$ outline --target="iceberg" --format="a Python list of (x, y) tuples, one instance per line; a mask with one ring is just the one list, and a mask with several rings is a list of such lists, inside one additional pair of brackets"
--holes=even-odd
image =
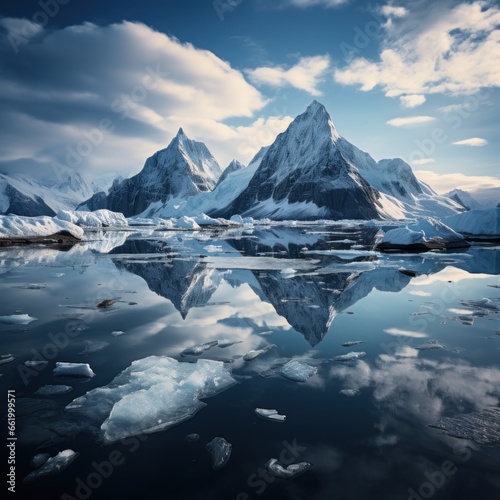
[(90, 424), (98, 427), (102, 439), (106, 444), (132, 436), (164, 430), (191, 418), (206, 405), (200, 399), (211, 397), (237, 383), (222, 362), (200, 359), (195, 363), (185, 363), (166, 356), (151, 356), (146, 358), (134, 361), (131, 365), (117, 376), (106, 386), (97, 388), (76, 399), (67, 406), (67, 410), (89, 420)]
[(480, 210), (472, 210), (445, 218), (443, 222), (455, 231), (474, 237), (470, 239), (481, 239), (482, 236), (486, 239), (500, 239), (500, 207), (493, 208)]
[(256, 408), (255, 411), (256, 414), (263, 419), (278, 422), (283, 422), (287, 419), (285, 415), (280, 415), (277, 410), (273, 409), (270, 409)]
[(106, 209), (102, 209), (91, 212), (85, 211), (80, 211), (62, 210), (58, 212), (57, 217), (60, 220), (66, 221), (81, 227), (92, 228), (99, 228), (106, 227), (115, 228), (128, 226), (128, 222), (122, 213), (113, 212)]
[(317, 372), (317, 367), (313, 367), (305, 363), (295, 360), (291, 360), (282, 367), (281, 371), (281, 375), (293, 381), (301, 382), (305, 382), (309, 378)]
[(277, 459), (273, 458), (267, 462), (264, 466), (271, 474), (278, 478), (284, 479), (288, 479), (298, 475), (306, 471), (311, 467), (311, 463), (307, 462), (301, 462), (294, 464), (290, 464), (285, 469)]
[(232, 448), (232, 445), (223, 438), (221, 437), (216, 437), (206, 445), (207, 450), (208, 450), (212, 457), (212, 464), (214, 469), (218, 469), (222, 467), (226, 464), (230, 457)]
[(56, 362), (56, 367), (53, 371), (54, 375), (59, 376), (82, 377), (87, 378), (91, 378), (95, 376), (95, 374), (92, 370), (89, 364), (83, 363), (74, 363), (60, 362)]
[(30, 482), (45, 476), (55, 474), (65, 469), (78, 457), (79, 453), (75, 452), (71, 449), (67, 449), (58, 453), (55, 457), (48, 458), (46, 462), (37, 469), (29, 474), (24, 478), (24, 482)]
[(470, 246), (462, 234), (458, 233), (443, 223), (430, 217), (425, 217), (420, 220), (414, 225), (392, 229), (386, 232), (381, 241), (377, 244), (377, 249), (384, 250), (427, 251), (433, 249), (466, 248)]
[(68, 234), (77, 239), (82, 239), (84, 234), (83, 229), (70, 222), (47, 216), (28, 217), (13, 215), (0, 215), (0, 239), (27, 238), (47, 237), (62, 234)]

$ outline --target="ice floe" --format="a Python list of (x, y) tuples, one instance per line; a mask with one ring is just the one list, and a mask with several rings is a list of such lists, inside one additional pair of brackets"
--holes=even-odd
[(285, 415), (280, 415), (276, 409), (269, 409), (257, 408), (253, 411), (260, 417), (266, 420), (268, 420), (278, 422), (283, 422), (287, 419)]
[(46, 462), (37, 469), (29, 474), (24, 479), (25, 482), (30, 482), (45, 476), (52, 475), (58, 473), (66, 468), (78, 457), (79, 453), (75, 452), (71, 449), (67, 449), (58, 453), (55, 457), (48, 458)]
[(216, 437), (206, 445), (206, 447), (210, 454), (212, 458), (212, 465), (214, 469), (218, 469), (222, 467), (226, 464), (230, 457), (232, 448), (232, 445), (223, 438), (221, 437)]
[(72, 386), (62, 385), (46, 385), (42, 387), (35, 391), (34, 395), (39, 396), (53, 396), (65, 394), (73, 390)]
[(301, 382), (305, 382), (309, 378), (317, 372), (317, 368), (309, 365), (303, 362), (295, 360), (291, 360), (282, 367), (281, 372), (282, 376), (289, 379), (293, 381)]
[(29, 217), (14, 215), (0, 215), (0, 239), (17, 238), (29, 238), (50, 236), (61, 233), (68, 233), (78, 239), (82, 239), (84, 235), (83, 229), (72, 223), (60, 219), (47, 216)]
[(97, 388), (76, 399), (67, 406), (67, 410), (89, 420), (90, 424), (97, 427), (104, 442), (109, 443), (131, 436), (163, 430), (190, 418), (207, 405), (199, 400), (213, 396), (237, 383), (221, 362), (200, 359), (195, 363), (185, 363), (166, 356), (151, 356), (134, 362), (105, 386)]
[(252, 350), (243, 356), (243, 360), (246, 361), (251, 361), (261, 356), (276, 346), (275, 344), (270, 344), (265, 347), (261, 349), (256, 350)]
[(218, 341), (216, 339), (215, 341), (211, 341), (200, 345), (195, 345), (185, 349), (179, 354), (182, 356), (186, 356), (190, 355), (194, 356), (198, 356), (202, 354), (211, 348), (218, 345)]
[(272, 457), (264, 466), (271, 474), (278, 478), (285, 479), (289, 479), (308, 470), (311, 466), (311, 463), (307, 462), (300, 462), (295, 464), (291, 464), (285, 467), (276, 459)]
[(32, 317), (27, 314), (16, 314), (8, 316), (0, 316), (0, 323), (8, 325), (26, 325), (34, 321), (38, 319), (33, 317)]
[(113, 212), (106, 209), (102, 209), (91, 212), (83, 211), (78, 211), (62, 210), (58, 212), (57, 217), (59, 220), (66, 221), (81, 227), (92, 228), (100, 228), (104, 227), (115, 228), (128, 226), (127, 220), (122, 213)]
[(340, 355), (333, 358), (334, 361), (349, 361), (353, 360), (360, 359), (366, 356), (366, 352), (351, 352), (344, 355)]
[(83, 363), (56, 362), (56, 367), (53, 371), (54, 375), (59, 376), (79, 377), (90, 378), (95, 376), (95, 374), (91, 368), (89, 364)]

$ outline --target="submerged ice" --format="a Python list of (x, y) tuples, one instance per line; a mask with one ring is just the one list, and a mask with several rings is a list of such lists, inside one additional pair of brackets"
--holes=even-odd
[(222, 467), (226, 464), (230, 457), (232, 448), (232, 445), (223, 438), (221, 437), (216, 437), (206, 445), (207, 450), (208, 450), (212, 457), (212, 464), (214, 469), (218, 469)]
[(24, 480), (25, 482), (29, 482), (45, 476), (55, 474), (65, 469), (78, 457), (79, 453), (75, 452), (71, 449), (67, 449), (58, 453), (56, 456), (49, 458), (37, 469), (26, 476)]
[(306, 471), (311, 467), (311, 463), (307, 462), (301, 462), (289, 465), (285, 468), (276, 458), (272, 458), (264, 466), (270, 473), (276, 477), (283, 479), (288, 479), (293, 477)]
[(78, 398), (68, 405), (68, 410), (90, 420), (92, 424), (100, 428), (101, 437), (106, 444), (131, 436), (163, 430), (190, 418), (207, 405), (199, 400), (212, 396), (237, 383), (221, 362), (201, 359), (194, 363), (185, 363), (166, 356), (151, 356), (135, 361), (109, 384), (103, 387), (97, 388)]
[(281, 373), (284, 377), (294, 381), (300, 382), (304, 382), (313, 375), (317, 372), (317, 368), (296, 360), (291, 360), (282, 367)]

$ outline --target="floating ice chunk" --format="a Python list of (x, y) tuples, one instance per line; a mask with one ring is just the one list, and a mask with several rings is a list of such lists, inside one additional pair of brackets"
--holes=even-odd
[(333, 358), (334, 361), (349, 361), (362, 358), (366, 356), (366, 352), (351, 352), (344, 355), (340, 355)]
[(348, 341), (341, 344), (344, 347), (349, 347), (357, 345), (364, 343), (364, 341)]
[(62, 385), (45, 385), (37, 390), (33, 395), (42, 396), (53, 396), (65, 394), (73, 390), (72, 386)]
[(58, 473), (66, 468), (78, 457), (79, 453), (75, 452), (71, 449), (67, 449), (58, 453), (55, 457), (48, 458), (46, 462), (39, 468), (26, 476), (24, 480), (25, 482), (29, 482), (40, 478), (48, 475), (52, 475)]
[(430, 427), (443, 430), (445, 434), (454, 437), (471, 440), (481, 445), (494, 445), (500, 443), (500, 408), (495, 407), (485, 409), (475, 412), (454, 417), (443, 417)]
[(1, 355), (0, 358), (0, 365), (8, 363), (14, 360), (15, 359), (11, 354), (7, 354), (5, 355)]
[(339, 393), (344, 396), (348, 397), (352, 397), (356, 396), (359, 392), (359, 390), (355, 389), (344, 389), (339, 392)]
[(230, 457), (232, 448), (232, 445), (223, 438), (221, 437), (216, 437), (206, 445), (207, 450), (208, 450), (212, 457), (212, 465), (214, 469), (218, 469), (222, 467), (226, 464)]
[(269, 409), (257, 408), (256, 407), (255, 412), (258, 416), (270, 421), (283, 422), (286, 420), (286, 416), (278, 414), (278, 411), (274, 409)]
[(37, 320), (37, 318), (32, 317), (27, 314), (13, 314), (15, 315), (5, 316), (0, 316), (0, 323), (10, 325), (26, 325), (33, 321)]
[(123, 331), (112, 331), (111, 334), (113, 337), (118, 337), (123, 335), (126, 333)]
[(76, 399), (67, 406), (67, 410), (85, 418), (99, 428), (104, 442), (109, 443), (132, 436), (164, 430), (192, 417), (206, 405), (199, 399), (211, 397), (235, 384), (235, 380), (221, 362), (200, 359), (195, 363), (185, 363), (166, 356), (152, 356), (135, 361), (109, 384), (95, 389)]
[(199, 434), (195, 433), (190, 433), (192, 434), (187, 435), (185, 439), (189, 442), (194, 442), (198, 441), (200, 437)]
[(224, 339), (222, 339), (218, 341), (218, 347), (223, 348), (229, 347), (235, 344), (242, 343), (242, 341), (238, 340)]
[(293, 381), (301, 382), (305, 382), (309, 378), (317, 372), (317, 367), (313, 367), (305, 363), (295, 360), (291, 360), (282, 367), (281, 371), (281, 375)]
[(37, 368), (41, 369), (45, 368), (48, 363), (48, 361), (40, 360), (28, 360), (24, 362), (24, 365), (31, 368)]
[(30, 461), (30, 463), (33, 467), (38, 468), (48, 461), (47, 460), (51, 457), (48, 453), (42, 453), (34, 456)]
[(91, 378), (95, 376), (95, 374), (92, 370), (89, 364), (83, 363), (74, 363), (60, 362), (56, 362), (56, 367), (53, 372), (56, 376), (87, 377)]
[(297, 271), (295, 269), (291, 268), (285, 268), (280, 271), (280, 273), (283, 275), (292, 275), (296, 274)]
[(275, 344), (270, 344), (268, 345), (262, 349), (256, 350), (252, 350), (243, 356), (243, 360), (246, 361), (251, 361), (264, 354), (276, 346)]
[(415, 346), (415, 349), (423, 351), (428, 350), (432, 350), (441, 349), (445, 347), (444, 345), (435, 340), (431, 340), (424, 344), (417, 346)]
[(298, 475), (306, 471), (311, 467), (311, 463), (307, 462), (301, 462), (294, 464), (289, 464), (286, 468), (282, 466), (278, 460), (272, 457), (264, 466), (270, 473), (276, 477), (283, 479), (288, 479)]
[(102, 341), (87, 340), (86, 342), (85, 340), (85, 346), (84, 350), (78, 353), (80, 355), (87, 355), (92, 354), (101, 350), (109, 346), (110, 345), (108, 342)]
[(182, 356), (187, 356), (189, 355), (198, 356), (202, 354), (211, 348), (219, 344), (217, 340), (214, 341), (212, 341), (199, 345), (195, 345), (191, 347), (185, 349), (179, 354)]

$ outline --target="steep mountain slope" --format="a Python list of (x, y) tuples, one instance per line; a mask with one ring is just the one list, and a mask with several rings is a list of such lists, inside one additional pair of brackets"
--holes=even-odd
[(198, 193), (213, 190), (222, 172), (221, 168), (204, 144), (191, 140), (186, 136), (181, 128), (168, 147), (157, 152), (146, 161), (142, 170), (136, 175), (112, 186), (107, 197), (99, 193), (81, 205), (81, 209), (95, 210), (101, 208), (106, 208), (116, 212), (120, 212), (127, 216), (136, 215), (146, 210), (152, 203), (159, 202), (163, 203), (170, 199), (176, 198), (183, 200)]

